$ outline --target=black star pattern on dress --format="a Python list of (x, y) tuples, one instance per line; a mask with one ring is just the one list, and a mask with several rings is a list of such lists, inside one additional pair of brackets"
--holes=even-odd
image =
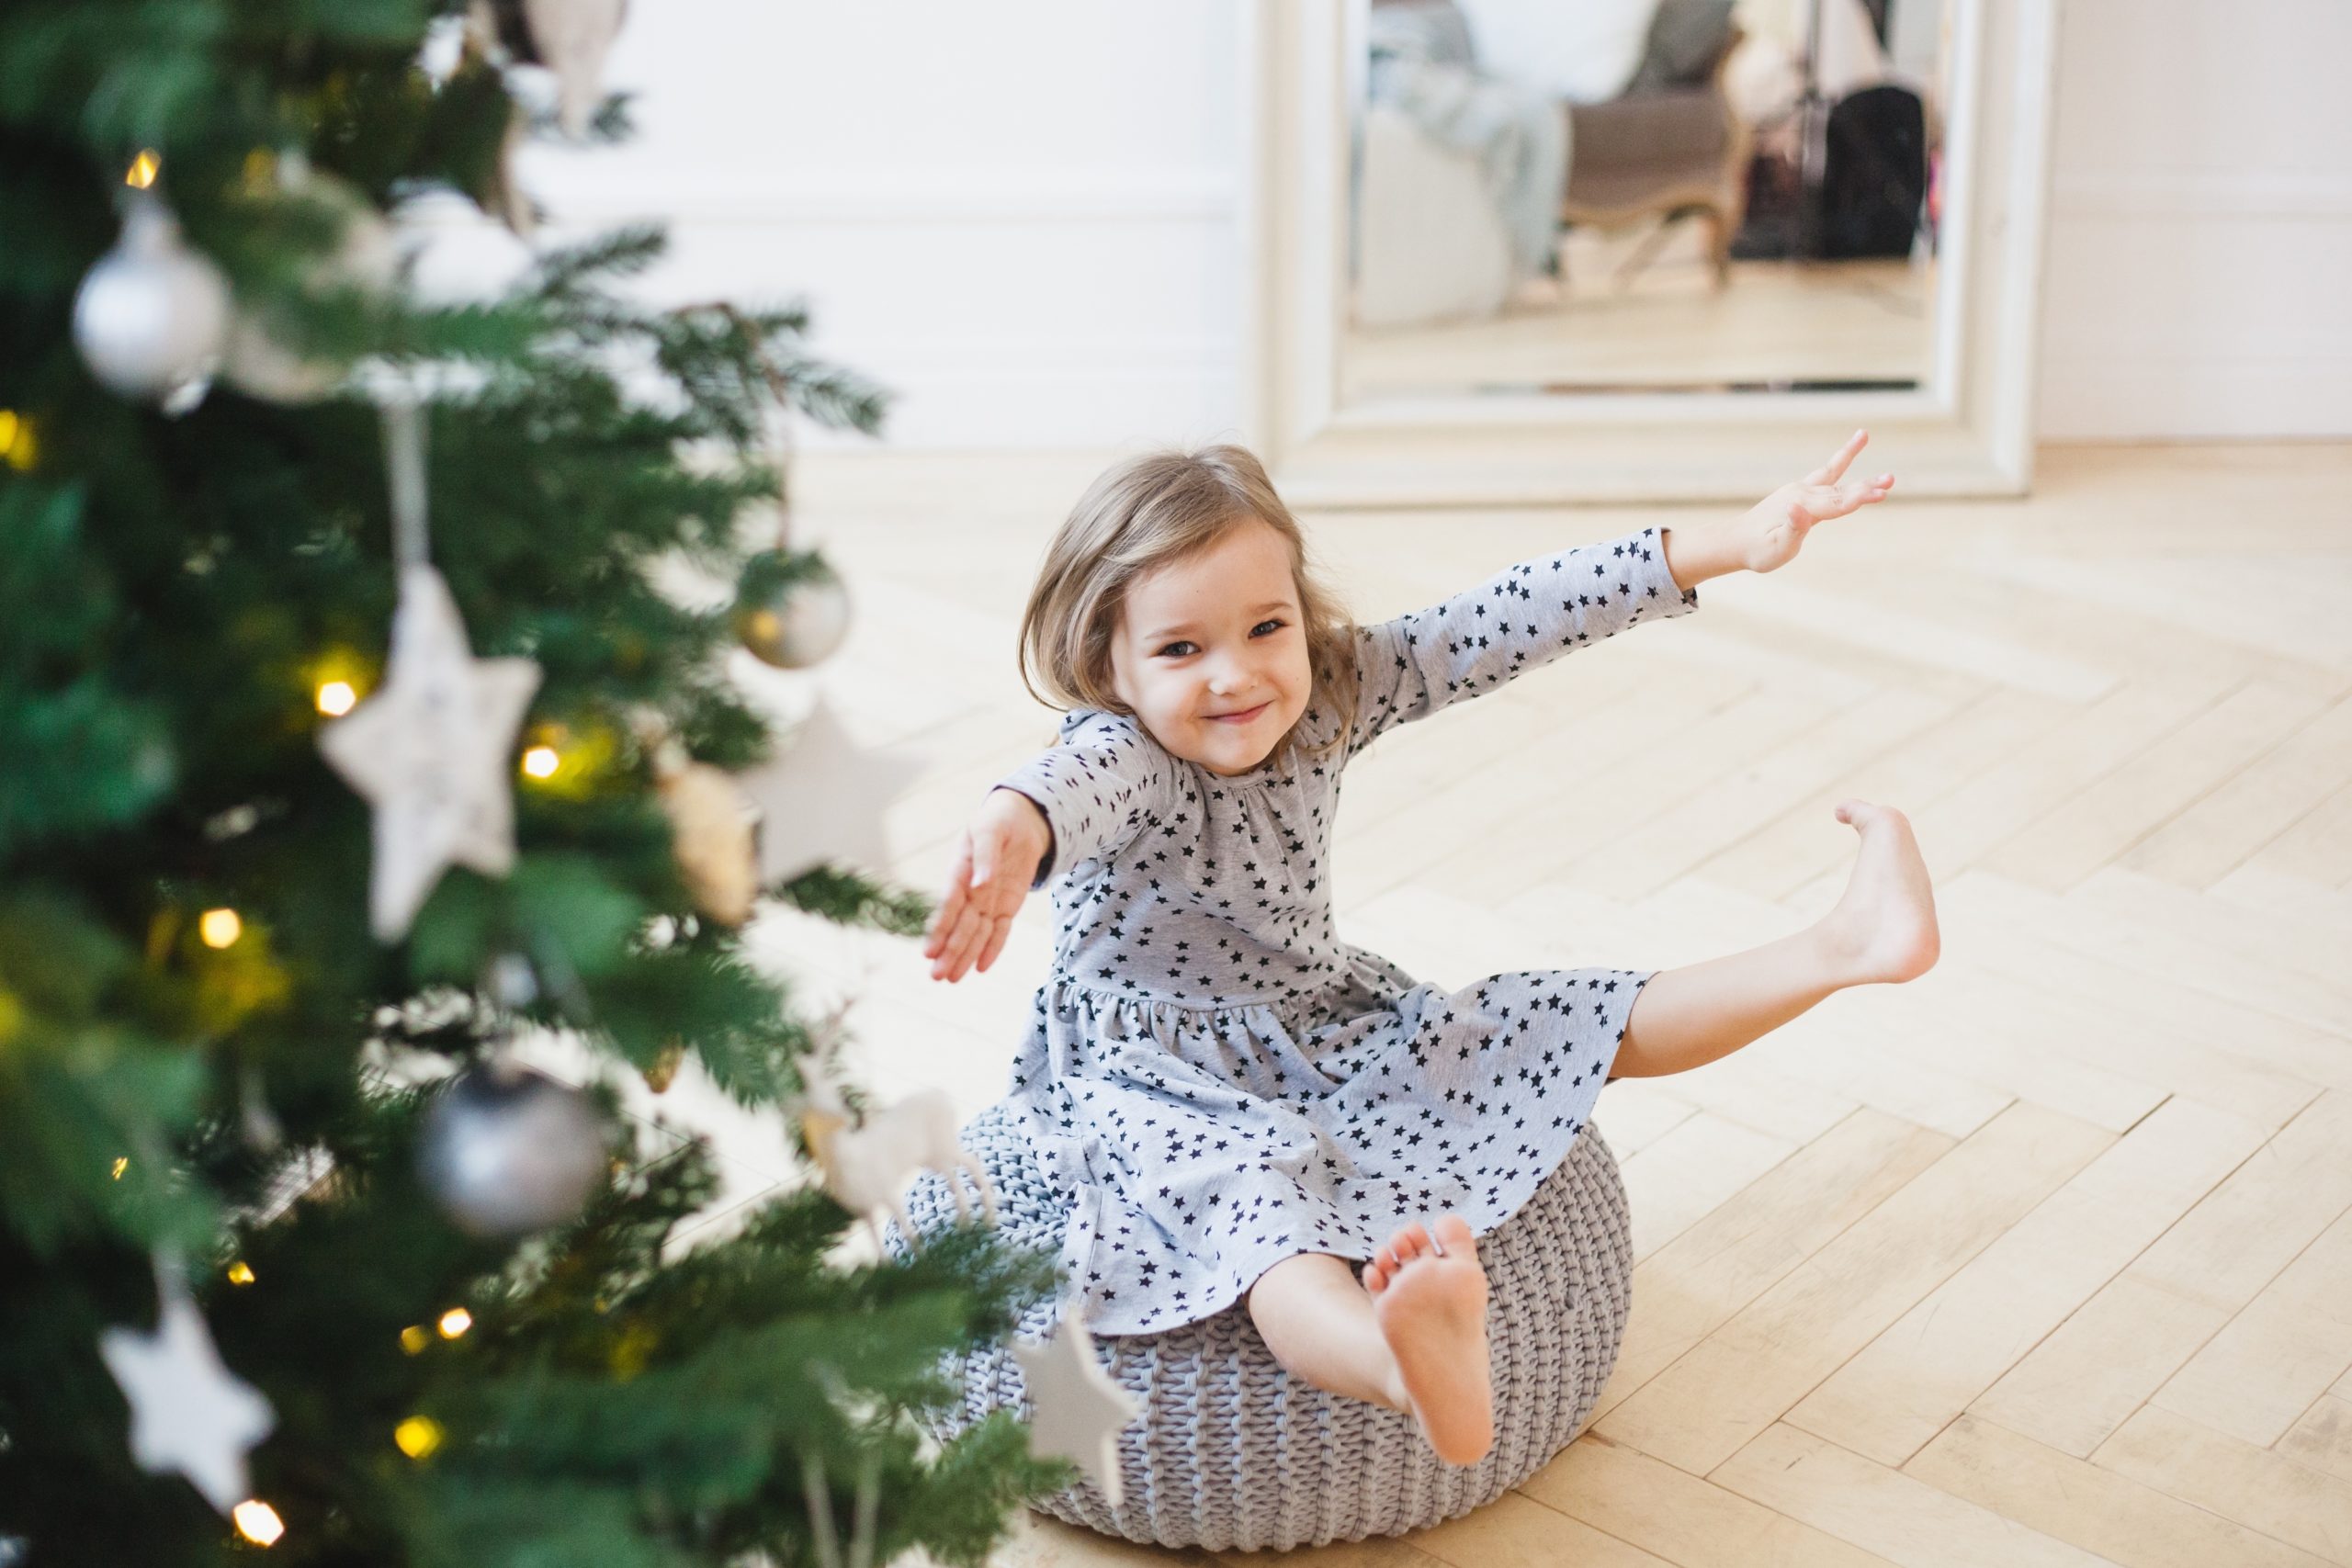
[[(1666, 570), (1656, 527), (1626, 537), (1518, 564), (1437, 605), (1356, 630), (1358, 713), (1340, 744), (1337, 718), (1318, 693), (1290, 745), (1244, 774), (1223, 776), (1166, 752), (1132, 717), (1083, 708), (1064, 716), (1058, 744), (999, 782), (1039, 805), (1053, 836), (1032, 887), (1052, 886), (1057, 923), (1054, 970), (1037, 993), (1009, 1083), (1046, 1176), (1068, 1200), (1061, 1265), (1082, 1287), (1091, 1330), (1100, 1336), (1157, 1332), (1215, 1314), (1281, 1259), (1307, 1249), (1363, 1259), (1400, 1225), (1450, 1209), (1484, 1236), (1525, 1201), (1586, 1125), (1648, 970), (1505, 972), (1459, 990), (1418, 982), (1387, 959), (1340, 940), (1334, 927), (1329, 848), (1347, 763), (1386, 730), (1489, 692), (1577, 648), (1698, 606)], [(1487, 614), (1498, 597), (1520, 606), (1510, 615)]]

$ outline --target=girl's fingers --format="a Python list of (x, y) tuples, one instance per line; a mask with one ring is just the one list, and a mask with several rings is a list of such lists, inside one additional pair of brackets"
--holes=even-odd
[(1829, 484), (1838, 480), (1854, 457), (1867, 442), (1868, 434), (1867, 430), (1859, 430), (1823, 467), (1808, 477), (1808, 483)]
[(952, 980), (961, 977), (987, 924), (976, 913), (968, 912), (951, 937), (947, 949), (935, 967), (943, 977)]
[(1869, 439), (1869, 434), (1866, 429), (1858, 429), (1833, 459), (1832, 479), (1840, 478), (1855, 457), (1863, 449)]
[(990, 934), (977, 962), (977, 967), (983, 972), (989, 969), (1004, 946), (1012, 923), (1010, 916), (993, 917), (990, 922)]
[(971, 863), (971, 840), (967, 829), (960, 839), (956, 855), (951, 866), (946, 893), (931, 924), (927, 951), (936, 952), (938, 933), (947, 930), (957, 920), (966, 902), (967, 881)]

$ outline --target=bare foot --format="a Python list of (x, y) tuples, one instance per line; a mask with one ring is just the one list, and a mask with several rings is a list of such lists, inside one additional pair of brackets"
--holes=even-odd
[(1847, 890), (1817, 928), (1846, 984), (1905, 981), (1917, 977), (1934, 964), (1939, 953), (1939, 937), (1929, 876), (1906, 818), (1894, 808), (1849, 798), (1836, 807), (1837, 818), (1856, 828), (1861, 837), (1858, 856)]
[(1469, 1227), (1459, 1216), (1448, 1214), (1436, 1221), (1434, 1245), (1428, 1229), (1417, 1224), (1401, 1229), (1364, 1269), (1363, 1284), (1373, 1297), (1375, 1321), (1397, 1364), (1404, 1404), (1412, 1411), (1439, 1458), (1453, 1465), (1470, 1465), (1483, 1458), (1493, 1446), (1489, 1351), (1485, 1325), (1488, 1287)]

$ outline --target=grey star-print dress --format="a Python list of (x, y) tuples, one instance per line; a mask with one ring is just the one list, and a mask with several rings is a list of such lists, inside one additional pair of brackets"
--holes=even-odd
[[(1657, 528), (1521, 563), (1435, 606), (1358, 630), (1359, 711), (1344, 748), (1317, 761), (1283, 747), (1255, 770), (1228, 778), (1165, 751), (1133, 717), (1081, 708), (1063, 717), (1058, 744), (1000, 782), (1035, 800), (1050, 820), (1053, 844), (1032, 886), (1054, 885), (1056, 958), (1012, 1066), (1009, 1097), (1025, 1124), (1044, 1175), (1069, 1197), (1061, 1261), (1097, 1334), (1162, 1331), (1216, 1314), (1277, 1261), (1310, 1250), (1362, 1260), (1404, 1224), (1454, 1211), (1483, 1236), (1516, 1211), (1564, 1156), (1594, 1105), (1648, 971), (1595, 969), (1504, 972), (1456, 991), (1418, 983), (1390, 961), (1341, 941), (1334, 930), (1329, 851), (1344, 763), (1392, 726), (1421, 718), (1629, 626), (1697, 607), (1668, 572)], [(1312, 745), (1334, 734), (1337, 718), (1311, 704), (1296, 732)]]

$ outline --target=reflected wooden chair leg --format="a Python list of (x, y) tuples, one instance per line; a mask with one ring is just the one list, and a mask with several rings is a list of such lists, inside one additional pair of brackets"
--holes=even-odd
[(1668, 211), (1636, 248), (1617, 269), (1616, 277), (1620, 288), (1629, 286), (1634, 276), (1653, 259), (1670, 235), (1674, 225), (1683, 215), (1686, 209)]

